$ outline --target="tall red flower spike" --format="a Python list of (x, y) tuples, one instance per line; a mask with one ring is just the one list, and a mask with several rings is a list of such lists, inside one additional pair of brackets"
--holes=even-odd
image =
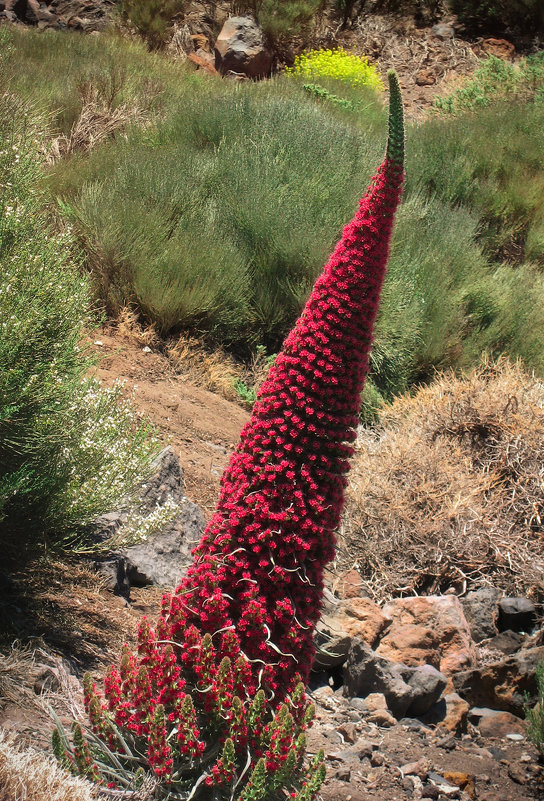
[(183, 643), (187, 627), (193, 624), (200, 633), (209, 632), (220, 655), (245, 655), (252, 667), (245, 679), (245, 690), (251, 694), (260, 684), (279, 701), (293, 688), (296, 676), (308, 677), (314, 653), (313, 630), (320, 614), (324, 567), (333, 557), (336, 531), (343, 506), (347, 473), (358, 419), (361, 392), (367, 372), (373, 328), (386, 266), (395, 210), (399, 202), (403, 180), (404, 138), (402, 103), (397, 76), (389, 72), (390, 102), (388, 150), (352, 222), (344, 229), (343, 234), (260, 391), (251, 420), (245, 425), (238, 445), (223, 476), (219, 504), (195, 552), (194, 563), (171, 599), (167, 599), (157, 634), (167, 640)]
[[(322, 751), (307, 765), (304, 760), (305, 732), (314, 714), (296, 677), (307, 679), (313, 656), (313, 630), (320, 613), (324, 566), (333, 557), (335, 533), (341, 513), (360, 400), (395, 213), (402, 187), (404, 141), (401, 96), (396, 76), (389, 73), (390, 109), (388, 151), (354, 219), (344, 230), (343, 235), (260, 392), (253, 415), (223, 477), (219, 505), (196, 549), (193, 565), (173, 596), (164, 596), (160, 619), (154, 631), (144, 619), (140, 626), (136, 656), (126, 648), (118, 669), (109, 669), (101, 696), (88, 675), (85, 679), (85, 703), (90, 719), (89, 750), (80, 729), (74, 730), (73, 747), (59, 730), (54, 735), (55, 754), (68, 769), (119, 789), (132, 788), (141, 770), (152, 771), (161, 783), (161, 794), (177, 793), (176, 797), (245, 801), (272, 797), (280, 789), (296, 801), (313, 801), (325, 776)], [(91, 753), (100, 753), (100, 760), (92, 762)]]

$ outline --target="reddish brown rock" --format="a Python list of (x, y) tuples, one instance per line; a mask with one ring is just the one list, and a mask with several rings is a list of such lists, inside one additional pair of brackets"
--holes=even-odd
[(362, 593), (363, 585), (361, 577), (357, 570), (353, 569), (341, 574), (334, 582), (334, 591), (341, 600), (360, 597)]
[(484, 40), (483, 45), (483, 49), (488, 55), (492, 55), (505, 60), (513, 60), (515, 56), (515, 45), (504, 39), (489, 38)]
[(475, 707), (484, 707), (511, 712), (515, 714), (523, 715), (525, 706), (525, 693), (535, 693), (535, 671), (538, 664), (544, 660), (544, 646), (525, 649), (500, 661), (470, 670), (460, 672), (452, 678), (457, 692)]
[(219, 74), (215, 68), (213, 56), (202, 50), (195, 53), (189, 53), (188, 57), (190, 61), (196, 65), (196, 67), (211, 74)]
[(456, 735), (466, 732), (469, 710), (469, 704), (456, 693), (452, 692), (445, 695), (426, 713), (422, 717), (423, 722), (433, 725), (441, 725)]
[(374, 712), (368, 717), (368, 721), (373, 723), (379, 727), (390, 728), (396, 724), (396, 720), (394, 716), (389, 712), (385, 709), (379, 709)]
[(436, 84), (436, 76), (431, 68), (421, 70), (417, 73), (415, 81), (418, 86), (430, 86)]
[(225, 22), (215, 44), (215, 67), (223, 74), (232, 71), (236, 73), (241, 73), (253, 78), (268, 76), (272, 68), (273, 58), (272, 53), (267, 49), (262, 31), (252, 17), (230, 17)]
[(469, 709), (469, 704), (456, 693), (449, 693), (444, 696), (444, 700), (446, 704), (446, 714), (442, 724), (450, 731), (456, 734), (466, 731), (467, 725), (467, 720)]
[(415, 762), (405, 764), (399, 768), (403, 776), (418, 776), (423, 781), (425, 781), (431, 768), (431, 763), (429, 759), (424, 757)]
[(388, 710), (387, 701), (384, 694), (380, 693), (371, 693), (365, 697), (365, 704), (368, 712), (372, 713), (379, 710)]
[(471, 774), (467, 774), (463, 772), (455, 771), (445, 771), (443, 774), (444, 778), (450, 783), (460, 788), (471, 798), (475, 798), (475, 777)]
[(380, 636), (391, 622), (391, 617), (382, 610), (371, 600), (367, 598), (350, 598), (339, 607), (336, 617), (342, 628), (352, 637), (361, 637), (370, 647), (374, 647)]
[(377, 649), (377, 653), (392, 660), (411, 666), (431, 664), (447, 676), (469, 668), (474, 664), (476, 656), (467, 621), (458, 598), (454, 596), (429, 596), (397, 599), (384, 606), (383, 613), (392, 618), (391, 626), (383, 637)]
[(483, 716), (478, 723), (478, 728), (482, 736), (489, 737), (504, 738), (508, 734), (526, 734), (526, 725), (524, 721), (509, 712), (501, 711), (497, 711), (495, 714)]

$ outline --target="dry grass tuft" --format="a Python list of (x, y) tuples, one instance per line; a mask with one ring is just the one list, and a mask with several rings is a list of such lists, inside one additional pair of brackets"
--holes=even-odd
[(48, 163), (53, 163), (78, 151), (88, 152), (105, 140), (111, 138), (132, 123), (145, 124), (148, 118), (147, 109), (158, 90), (150, 85), (143, 98), (143, 103), (118, 103), (117, 99), (125, 80), (121, 73), (112, 72), (107, 78), (100, 77), (83, 82), (78, 87), (82, 105), (79, 115), (73, 124), (69, 136), (60, 135), (51, 142), (46, 155)]
[(8, 653), (0, 653), (0, 697), (2, 701), (20, 709), (29, 723), (35, 727), (39, 726), (48, 731), (54, 727), (49, 709), (53, 708), (58, 715), (66, 719), (81, 719), (83, 715), (83, 697), (81, 685), (77, 679), (69, 673), (61, 657), (56, 655), (48, 649), (42, 640), (36, 639), (32, 643), (23, 646), (16, 642)]
[(97, 791), (90, 783), (70, 775), (53, 760), (32, 749), (23, 749), (14, 745), (13, 741), (0, 730), (0, 801), (71, 801), (92, 801), (99, 798)]
[(450, 373), (440, 376), (432, 385), (419, 390), (415, 396), (399, 398), (384, 412), (379, 429), (361, 432), (353, 468), (339, 561), (357, 565), (368, 593), (379, 601), (393, 596), (442, 592), (452, 587), (458, 592), (489, 584), (542, 601), (544, 597), (544, 383), (525, 372), (521, 366), (502, 359), (495, 363), (486, 363), (463, 379)]
[(116, 329), (119, 335), (133, 344), (145, 347), (158, 348), (160, 344), (160, 339), (153, 324), (143, 327), (140, 323), (138, 313), (132, 308), (125, 306), (120, 312), (115, 324)]
[(167, 346), (167, 355), (177, 372), (184, 374), (186, 378), (196, 385), (220, 394), (229, 401), (239, 401), (235, 387), (238, 380), (244, 380), (244, 368), (222, 349), (218, 348), (212, 351), (208, 350), (199, 338), (184, 334)]

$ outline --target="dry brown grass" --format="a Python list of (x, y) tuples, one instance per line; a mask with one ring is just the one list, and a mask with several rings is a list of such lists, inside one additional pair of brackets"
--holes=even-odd
[(439, 593), (453, 587), (457, 592), (489, 584), (539, 600), (544, 600), (544, 384), (525, 372), (521, 366), (502, 360), (494, 364), (486, 363), (464, 379), (446, 373), (412, 397), (400, 398), (384, 412), (379, 429), (361, 432), (350, 481), (347, 512), (340, 542), (339, 559), (343, 566), (356, 564), (369, 594), (378, 601), (398, 595)]
[(78, 151), (88, 152), (105, 140), (111, 138), (133, 123), (145, 124), (148, 119), (147, 109), (158, 90), (150, 85), (139, 102), (129, 103), (118, 103), (117, 98), (123, 84), (124, 79), (121, 73), (112, 72), (109, 76), (83, 82), (78, 88), (82, 105), (79, 115), (73, 124), (69, 135), (60, 135), (50, 143), (46, 156), (48, 162), (53, 163)]
[(157, 348), (160, 344), (160, 339), (156, 332), (154, 325), (142, 326), (139, 321), (138, 313), (126, 305), (120, 312), (115, 324), (115, 327), (120, 336), (133, 344), (145, 347)]
[(23, 749), (14, 745), (13, 741), (0, 730), (0, 801), (93, 801), (100, 797), (94, 787), (88, 782), (70, 775), (53, 760), (32, 749)]
[(185, 334), (170, 343), (167, 349), (167, 354), (177, 372), (184, 374), (192, 383), (218, 393), (228, 400), (235, 401), (239, 400), (235, 388), (236, 380), (243, 380), (244, 370), (237, 362), (220, 347), (210, 352), (198, 338)]
[(8, 704), (12, 710), (20, 710), (16, 715), (18, 736), (10, 736), (0, 728), (0, 801), (88, 801), (99, 797), (89, 782), (74, 778), (41, 751), (23, 746), (30, 742), (41, 747), (47, 747), (54, 724), (47, 707), (52, 706), (64, 720), (80, 718), (83, 710), (81, 688), (78, 681), (66, 671), (62, 659), (54, 654), (39, 639), (32, 644), (22, 646), (15, 644), (8, 654), (0, 654), (0, 697), (3, 707)]

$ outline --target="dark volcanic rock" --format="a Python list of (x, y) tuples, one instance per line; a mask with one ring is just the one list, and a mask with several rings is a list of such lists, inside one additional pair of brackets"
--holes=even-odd
[(457, 692), (473, 706), (503, 710), (518, 715), (523, 715), (525, 703), (524, 693), (535, 694), (535, 667), (544, 660), (544, 646), (521, 650), (515, 654), (497, 662), (474, 669), (460, 672), (453, 676), (453, 683)]
[(498, 603), (502, 593), (497, 589), (493, 587), (487, 587), (468, 593), (461, 601), (465, 615), (469, 624), (472, 638), (477, 643), (495, 636), (498, 632), (497, 624), (498, 616)]
[[(153, 474), (140, 489), (137, 510), (143, 515), (149, 514), (169, 503), (177, 504), (179, 508), (173, 518), (147, 539), (130, 546), (118, 548), (98, 565), (99, 570), (110, 581), (114, 591), (128, 599), (130, 595), (130, 587), (151, 584), (166, 587), (172, 587), (178, 584), (192, 561), (191, 551), (199, 541), (205, 527), (205, 519), (199, 507), (183, 497), (183, 474), (177, 457), (172, 448), (166, 447), (155, 460)], [(122, 533), (122, 527), (128, 517), (126, 509), (103, 515), (98, 519), (95, 533), (97, 541), (104, 541), (118, 532)]]
[(536, 616), (536, 612), (534, 604), (526, 598), (520, 597), (505, 597), (500, 600), (499, 605), (499, 629), (502, 631), (511, 630), (517, 632), (526, 632), (531, 633), (534, 628)]
[(360, 638), (354, 638), (344, 670), (344, 692), (348, 697), (357, 696), (364, 697), (372, 693), (382, 693), (386, 698), (388, 707), (398, 719), (405, 716), (423, 714), (438, 700), (447, 684), (447, 678), (433, 667), (429, 665), (414, 667), (409, 667), (403, 664), (394, 662), (378, 655)]

